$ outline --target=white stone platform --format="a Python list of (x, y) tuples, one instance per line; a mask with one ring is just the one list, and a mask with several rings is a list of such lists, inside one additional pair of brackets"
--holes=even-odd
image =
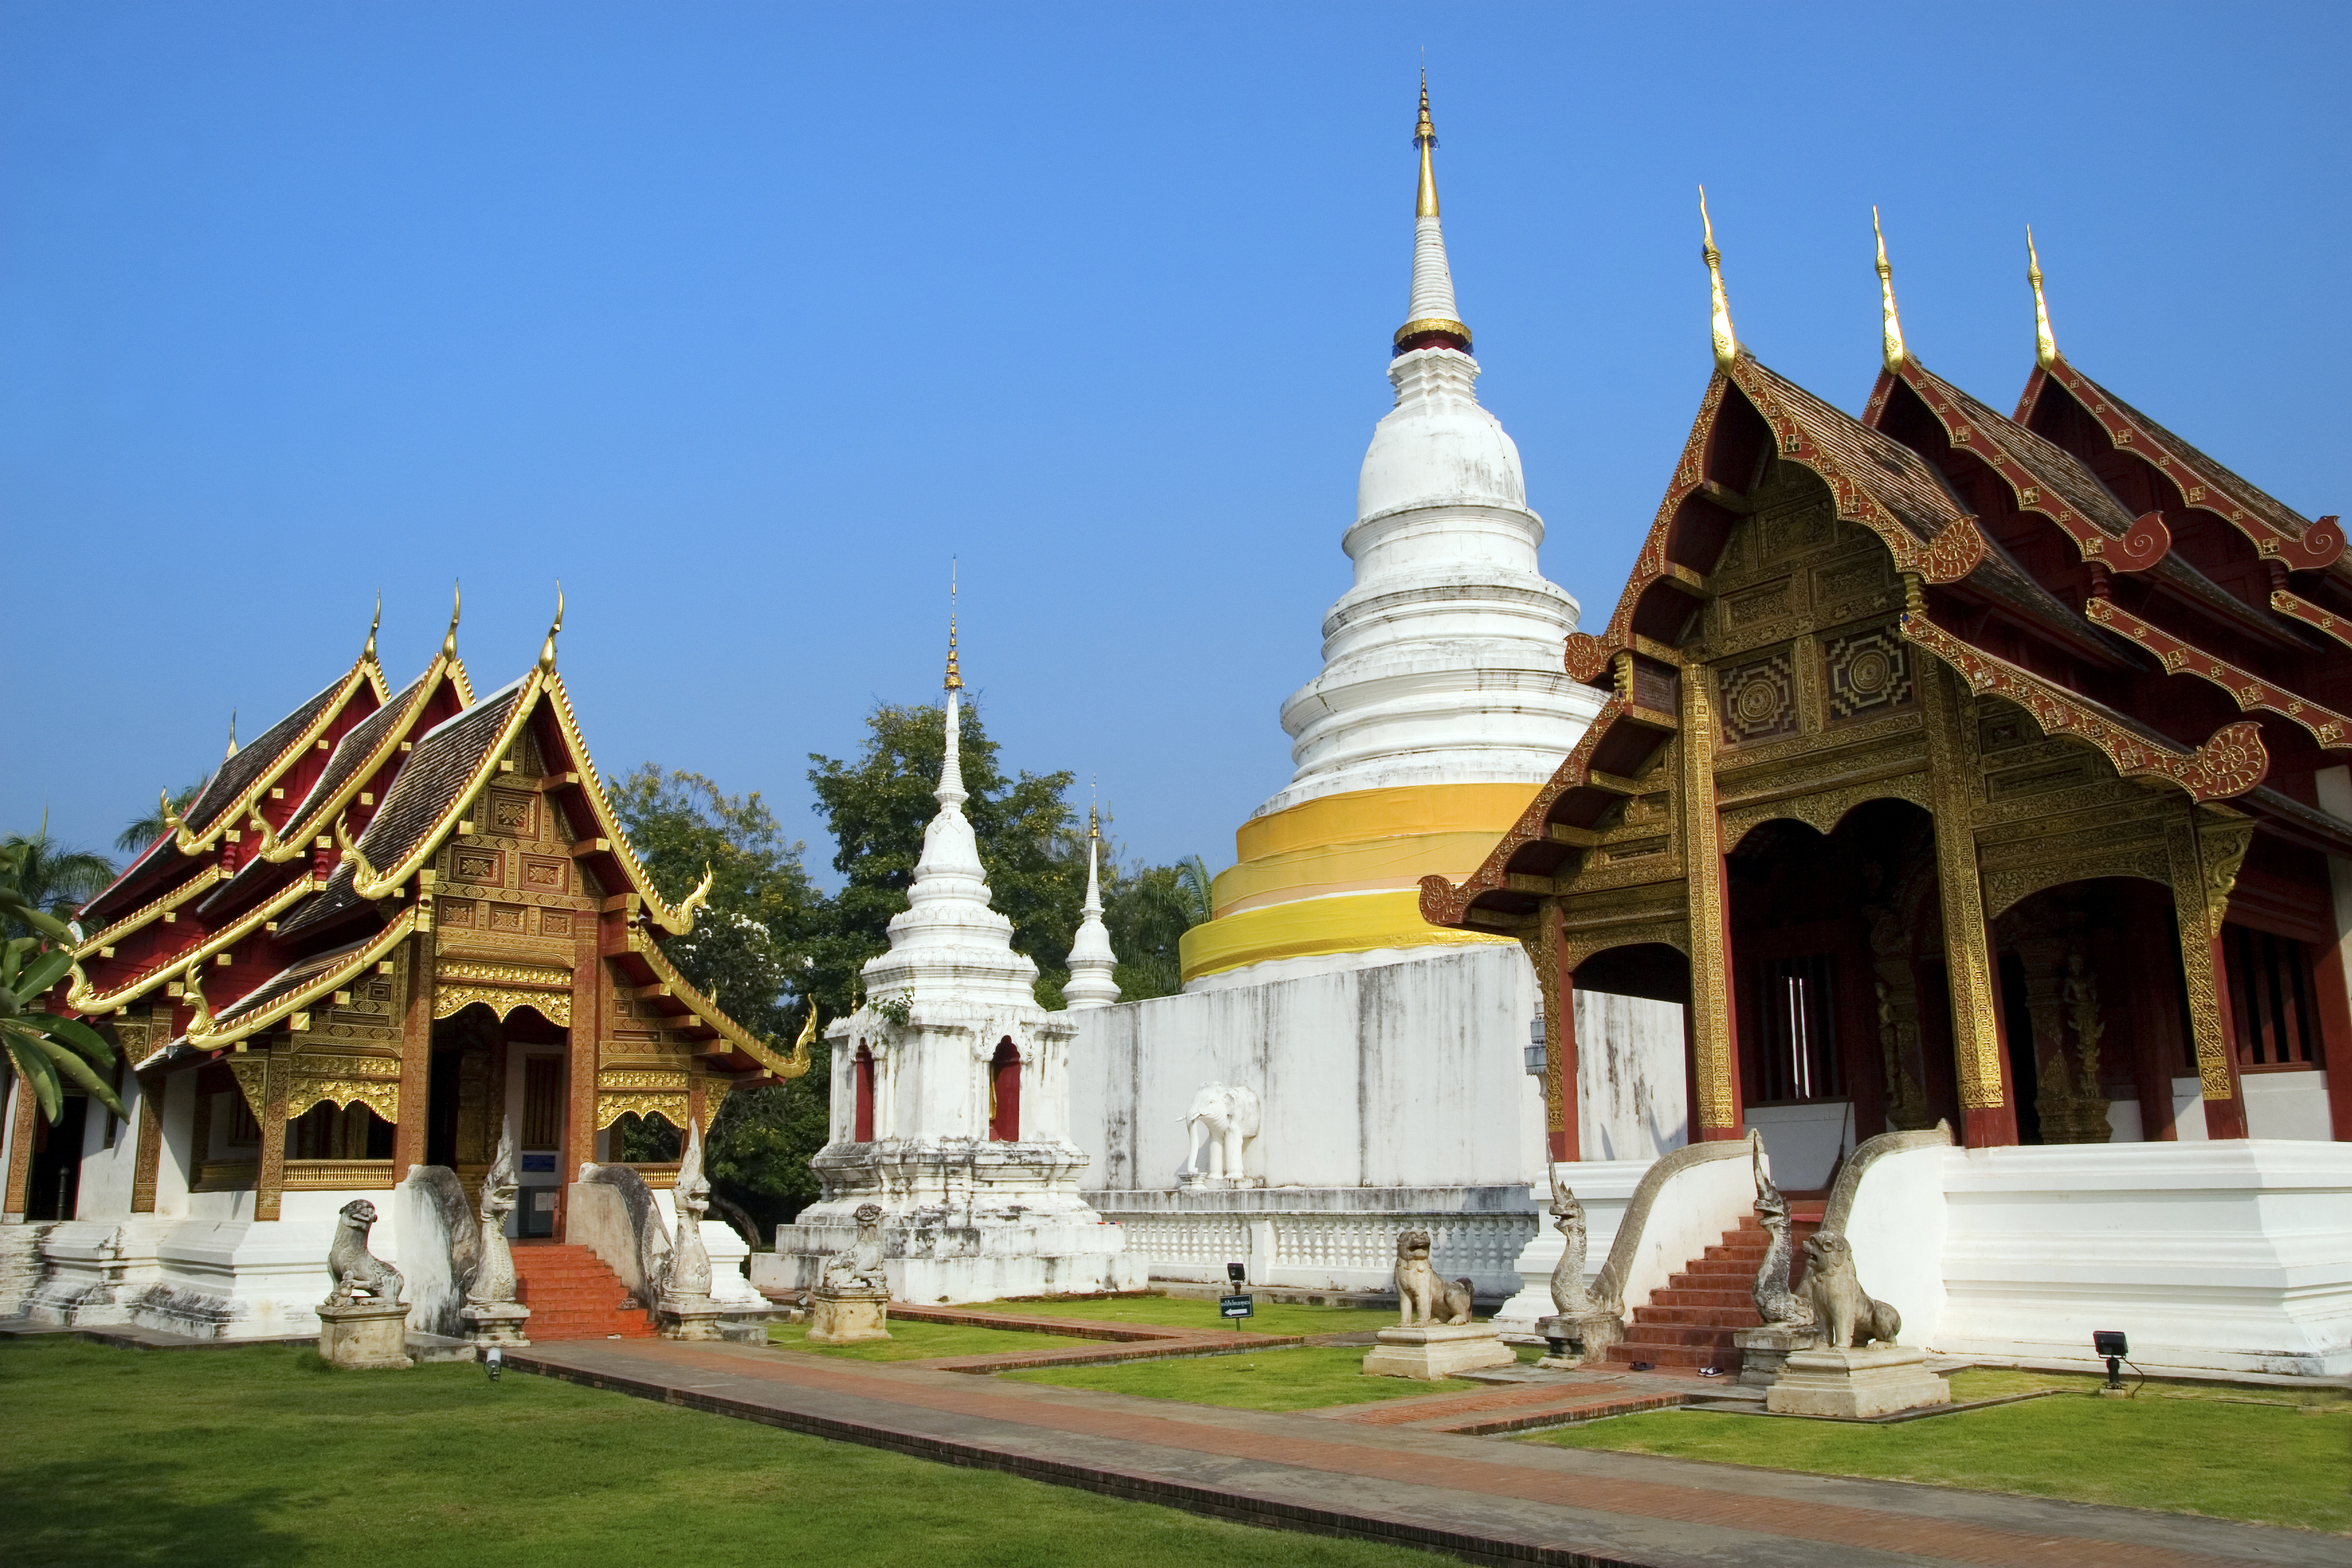
[(1364, 1357), (1363, 1373), (1367, 1375), (1398, 1376), (1435, 1382), (1462, 1373), (1517, 1364), (1517, 1352), (1497, 1337), (1492, 1323), (1433, 1324), (1383, 1328), (1377, 1332), (1378, 1345)]

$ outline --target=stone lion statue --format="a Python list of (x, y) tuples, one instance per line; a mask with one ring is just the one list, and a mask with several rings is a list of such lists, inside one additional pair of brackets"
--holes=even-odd
[(335, 1287), (328, 1299), (328, 1305), (357, 1305), (364, 1298), (381, 1305), (396, 1303), (404, 1284), (403, 1275), (368, 1251), (367, 1241), (371, 1228), (380, 1216), (373, 1204), (365, 1200), (355, 1200), (342, 1206), (327, 1264)]
[(823, 1282), (829, 1289), (888, 1289), (888, 1284), (880, 1225), (883, 1211), (877, 1204), (866, 1203), (854, 1211), (858, 1230), (849, 1248), (833, 1255), (824, 1267)]
[(1261, 1131), (1262, 1108), (1257, 1095), (1248, 1088), (1213, 1082), (1201, 1089), (1182, 1119), (1191, 1133), (1191, 1146), (1183, 1173), (1192, 1179), (1218, 1178), (1237, 1185), (1245, 1180), (1246, 1144)]
[(1472, 1314), (1472, 1282), (1466, 1276), (1449, 1282), (1437, 1276), (1431, 1262), (1432, 1237), (1427, 1231), (1409, 1230), (1399, 1233), (1394, 1277), (1399, 1295), (1402, 1326), (1469, 1323)]
[(1893, 1306), (1871, 1298), (1859, 1284), (1851, 1247), (1843, 1234), (1823, 1230), (1810, 1237), (1803, 1244), (1807, 1268), (1795, 1294), (1809, 1304), (1818, 1325), (1823, 1348), (1842, 1349), (1875, 1342), (1892, 1345), (1897, 1341), (1901, 1324), (1900, 1315)]

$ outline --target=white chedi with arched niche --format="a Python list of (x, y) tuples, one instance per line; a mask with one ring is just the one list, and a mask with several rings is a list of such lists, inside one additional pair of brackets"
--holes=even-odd
[(1123, 1235), (1084, 1202), (1077, 1186), (1089, 1157), (1069, 1139), (1069, 1052), (1076, 1024), (1035, 1001), (1036, 964), (1012, 948), (1012, 921), (993, 909), (973, 829), (965, 815), (958, 731), (961, 682), (950, 646), (939, 813), (928, 826), (907, 910), (889, 921), (890, 950), (863, 966), (866, 1004), (825, 1030), (832, 1054), (829, 1142), (811, 1161), (824, 1187), (820, 1200), (778, 1231), (774, 1253), (754, 1255), (753, 1282), (773, 1290), (805, 1290), (817, 1283), (826, 1258), (852, 1243), (860, 1205), (878, 1204), (891, 1290), (899, 1299), (929, 1303), (1139, 1288), (1141, 1265), (1124, 1255)]

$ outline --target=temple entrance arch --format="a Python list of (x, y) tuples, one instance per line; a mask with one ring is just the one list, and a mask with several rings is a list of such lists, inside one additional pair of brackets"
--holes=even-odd
[(553, 1238), (559, 1232), (569, 1114), (571, 1031), (528, 1003), (510, 1005), (502, 1012), (486, 1000), (471, 1000), (433, 1023), (424, 1163), (450, 1167), (472, 1194), (495, 1155), (501, 1125), (510, 1121), (516, 1131), (520, 1187), (512, 1225), (517, 1238)]

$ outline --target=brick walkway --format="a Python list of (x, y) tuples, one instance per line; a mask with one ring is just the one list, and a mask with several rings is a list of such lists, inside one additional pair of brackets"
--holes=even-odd
[(1260, 1524), (1421, 1546), (1480, 1561), (1601, 1568), (1862, 1568), (1952, 1563), (2049, 1568), (2196, 1568), (2235, 1563), (2342, 1568), (2342, 1539), (2137, 1510), (1496, 1441), (1297, 1414), (1247, 1412), (739, 1346), (656, 1342), (571, 1342), (510, 1353), (508, 1366), (795, 1430)]

